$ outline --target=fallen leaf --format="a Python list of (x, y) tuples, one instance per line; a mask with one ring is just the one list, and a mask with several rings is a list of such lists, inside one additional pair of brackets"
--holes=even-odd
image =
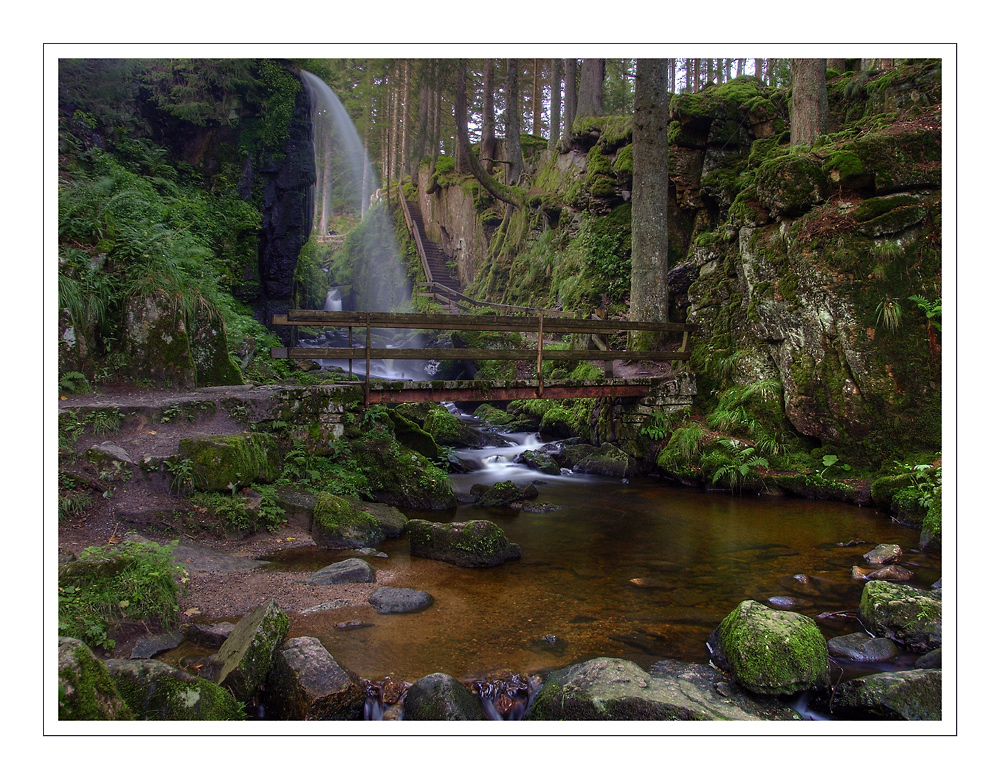
[(151, 431), (153, 430), (149, 431), (148, 431), (150, 435), (155, 435), (157, 434), (156, 431)]
[(286, 541), (293, 541), (296, 539), (293, 537), (290, 537), (286, 538)]
[(185, 611), (184, 614), (189, 617), (191, 616), (198, 615), (202, 613), (199, 609), (192, 607)]

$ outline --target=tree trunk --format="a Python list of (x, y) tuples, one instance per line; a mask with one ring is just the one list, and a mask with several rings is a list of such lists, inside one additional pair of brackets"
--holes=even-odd
[(587, 116), (601, 116), (603, 111), (602, 104), (602, 94), (605, 71), (603, 59), (584, 59), (581, 71), (579, 93), (576, 109), (576, 118)]
[(521, 97), (519, 83), (520, 70), (519, 59), (507, 59), (507, 65), (505, 107), (505, 156), (508, 163), (506, 181), (507, 185), (516, 185), (523, 169), (523, 162), (520, 139), (521, 129)]
[(834, 70), (839, 73), (843, 74), (846, 70), (846, 60), (842, 58), (840, 59), (827, 59), (827, 67)]
[(572, 132), (572, 127), (576, 118), (577, 94), (577, 59), (565, 59), (566, 68), (565, 89), (565, 108), (564, 129), (562, 147), (564, 151), (568, 151)]
[(765, 80), (764, 67), (765, 59), (754, 58), (754, 66), (755, 68), (754, 73), (755, 77), (763, 81)]
[[(469, 165), (474, 176), (492, 196), (509, 204), (518, 207), (523, 206), (523, 191), (499, 183), (485, 171), (476, 156), (469, 153)], [(470, 146), (468, 132), (466, 84), (466, 62), (463, 58), (457, 61), (457, 84), (455, 106), (456, 134), (459, 143), (468, 150)]]
[(541, 60), (533, 59), (533, 81), (532, 104), (532, 134), (542, 137), (542, 73)]
[(791, 59), (792, 87), (791, 124), (791, 145), (810, 145), (821, 135), (826, 132), (829, 116), (826, 82), (826, 59)]
[(487, 58), (484, 63), (483, 127), (480, 157), (487, 171), (492, 175), (493, 167), (491, 160), (495, 160), (497, 146), (495, 133), (496, 121), (494, 102), (494, 77), (495, 61)]
[(741, 76), (745, 74), (745, 70), (746, 60), (745, 58), (737, 59), (737, 76)]
[[(641, 59), (637, 61), (633, 134), (632, 247), (632, 261), (630, 315), (631, 320), (668, 322), (669, 296), (667, 282), (668, 260), (668, 233), (667, 222), (669, 178), (668, 173), (668, 135), (669, 123), (666, 61), (661, 59)], [(641, 335), (633, 348), (643, 348)]]
[(441, 112), (440, 108), (441, 98), (441, 73), (439, 60), (434, 59), (433, 68), (433, 87), (431, 91), (431, 122), (432, 128), (430, 137), (431, 143), (431, 150), (430, 173), (427, 189), (428, 194), (432, 193), (436, 184), (434, 177), (438, 157), (440, 153), (440, 139), (441, 131), (440, 124)]
[(561, 59), (552, 59), (550, 64), (551, 72), (550, 101), (550, 124), (548, 144), (548, 150), (556, 149), (560, 135), (561, 89)]

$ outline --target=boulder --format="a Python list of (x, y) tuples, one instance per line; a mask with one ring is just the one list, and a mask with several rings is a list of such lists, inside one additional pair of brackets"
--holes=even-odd
[(508, 541), (502, 529), (494, 523), (487, 520), (475, 520), (463, 523), (437, 523), (424, 520), (410, 520), (405, 527), (409, 538), (411, 555), (444, 561), (463, 567), (492, 567), (521, 557), (520, 546)]
[(556, 462), (550, 453), (540, 449), (534, 450), (527, 450), (517, 455), (512, 462), (523, 465), (548, 475), (559, 475), (561, 472), (560, 466)]
[(202, 436), (182, 439), (179, 444), (179, 452), (181, 459), (191, 459), (194, 482), (199, 489), (218, 491), (230, 491), (235, 488), (244, 488), (253, 483), (272, 483), (281, 474), (282, 456), (277, 439), (269, 434), (255, 432), (230, 435)]
[(274, 600), (246, 615), (239, 621), (229, 637), (222, 645), (212, 664), (211, 673), (214, 681), (230, 690), (239, 701), (247, 703), (254, 695), (257, 688), (265, 679), (270, 668), (275, 650), (284, 640), (289, 628), (289, 620)]
[(625, 452), (609, 443), (604, 443), (594, 451), (585, 455), (576, 461), (572, 468), (573, 472), (619, 478), (623, 478), (634, 475), (636, 471), (635, 461)]
[(226, 621), (213, 624), (207, 624), (193, 623), (188, 626), (187, 633), (187, 638), (192, 641), (199, 644), (208, 646), (217, 647), (221, 646), (230, 635), (235, 628), (234, 624)]
[[(510, 479), (493, 484), (482, 489), (476, 489), (473, 494), (477, 495), (477, 504), (485, 508), (511, 507), (522, 502), (525, 498), (523, 492)], [(478, 488), (484, 485), (473, 485)]]
[(408, 519), (399, 509), (387, 504), (359, 500), (345, 496), (345, 500), (354, 508), (370, 515), (378, 522), (386, 538), (396, 538), (401, 535)]
[(329, 549), (345, 549), (377, 546), (385, 540), (386, 536), (381, 523), (372, 515), (357, 508), (345, 498), (322, 492), (318, 497), (313, 513), (313, 517), (310, 527), (310, 535), (318, 546)]
[(160, 661), (149, 659), (109, 660), (106, 665), (122, 695), (138, 718), (142, 720), (167, 721), (210, 720), (216, 721), (245, 720), (243, 705), (236, 700), (230, 691), (208, 680), (196, 677)]
[(871, 565), (882, 565), (894, 563), (902, 556), (902, 550), (900, 546), (896, 544), (880, 544), (864, 555), (865, 561)]
[(366, 696), (364, 686), (356, 676), (343, 668), (317, 638), (304, 636), (287, 640), (279, 647), (266, 680), (263, 700), (267, 716), (282, 720), (362, 720)]
[(923, 653), (941, 647), (942, 604), (940, 591), (924, 591), (908, 585), (884, 581), (868, 581), (864, 587), (859, 608), (859, 617), (864, 627), (875, 636), (888, 638), (912, 651)]
[(814, 705), (827, 705), (830, 713), (839, 717), (855, 719), (902, 720), (915, 721), (940, 720), (942, 716), (942, 672), (938, 669), (915, 669), (875, 674), (842, 682), (836, 686), (831, 697), (818, 701), (814, 701)]
[(771, 704), (757, 705), (749, 696), (730, 687), (721, 673), (710, 667), (668, 661), (655, 665), (649, 674), (631, 661), (608, 657), (602, 657), (558, 670), (549, 675), (527, 712), (525, 720), (725, 720), (800, 719), (790, 708)]
[(898, 654), (898, 649), (892, 641), (884, 638), (875, 638), (864, 632), (857, 632), (848, 635), (834, 637), (827, 642), (828, 651), (831, 657), (845, 658), (857, 662), (880, 662), (890, 659)]
[(127, 374), (134, 377), (149, 380), (155, 385), (181, 389), (193, 389), (196, 385), (196, 367), (192, 358), (188, 331), (183, 310), (166, 293), (158, 292), (153, 294), (129, 298), (125, 305), (124, 318), (124, 350), (127, 361)]
[(362, 497), (371, 501), (397, 507), (425, 510), (441, 510), (455, 507), (457, 502), (447, 474), (422, 455), (399, 445), (395, 440), (352, 441), (354, 466), (366, 474)]
[(356, 558), (351, 558), (328, 565), (312, 574), (305, 582), (306, 584), (324, 586), (348, 583), (368, 583), (376, 581), (376, 573), (374, 568), (366, 561)]
[(93, 720), (106, 721), (131, 720), (135, 718), (131, 709), (120, 693), (112, 677), (105, 666), (81, 640), (60, 636), (58, 652), (58, 716), (60, 720)]
[(165, 633), (144, 636), (137, 641), (130, 654), (130, 659), (149, 659), (158, 654), (178, 647), (184, 639), (183, 634), (178, 631), (170, 631)]
[(746, 600), (730, 613), (710, 636), (708, 642), (714, 664), (726, 671), (732, 672), (737, 682), (752, 692), (770, 695), (790, 694), (816, 687), (826, 682), (828, 677), (828, 656), (826, 643), (814, 620), (806, 616), (792, 612), (773, 610), (753, 600)]
[(482, 445), (483, 437), (473, 428), (465, 424), (441, 406), (434, 406), (428, 412), (423, 424), (423, 430), (432, 437), (433, 441), (438, 445), (468, 448)]
[(477, 698), (467, 688), (454, 678), (442, 673), (436, 673), (424, 677), (412, 685), (407, 691), (403, 706), (403, 720), (426, 721), (475, 721), (487, 719)]
[(414, 613), (424, 610), (434, 603), (434, 598), (430, 594), (420, 590), (404, 588), (380, 587), (368, 598), (368, 602), (379, 614), (391, 614)]

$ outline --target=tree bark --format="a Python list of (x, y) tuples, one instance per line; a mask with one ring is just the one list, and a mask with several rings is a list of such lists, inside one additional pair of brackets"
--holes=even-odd
[(764, 65), (765, 59), (755, 58), (754, 61), (754, 66), (755, 68), (754, 73), (755, 77), (766, 83), (765, 78), (764, 69)]
[(846, 71), (846, 60), (842, 58), (838, 59), (827, 59), (827, 67), (836, 71), (841, 74)]
[(560, 135), (561, 91), (561, 59), (552, 59), (550, 64), (551, 74), (550, 99), (550, 126), (548, 143), (547, 147), (551, 150), (556, 148)]
[(584, 59), (580, 79), (579, 94), (576, 109), (576, 118), (587, 116), (601, 116), (603, 112), (602, 103), (602, 94), (605, 71), (603, 59)]
[[(495, 198), (516, 207), (522, 207), (524, 202), (524, 196), (521, 190), (500, 183), (487, 173), (475, 155), (469, 153), (468, 159), (472, 174), (481, 185)], [(466, 62), (463, 58), (457, 61), (457, 84), (455, 106), (456, 134), (458, 141), (467, 151), (471, 150), (468, 132), (466, 84)]]
[(519, 84), (520, 68), (519, 59), (507, 59), (507, 65), (505, 107), (505, 157), (508, 162), (506, 182), (509, 186), (517, 184), (523, 169), (523, 162), (520, 139), (521, 129), (521, 97)]
[(542, 73), (541, 60), (537, 59), (533, 59), (533, 80), (532, 103), (532, 134), (541, 137), (542, 133)]
[(565, 108), (564, 129), (562, 147), (564, 151), (568, 151), (572, 132), (572, 127), (576, 118), (577, 94), (577, 59), (565, 59), (566, 68), (565, 89)]
[(818, 137), (826, 132), (829, 119), (828, 99), (826, 84), (826, 59), (791, 59), (792, 87), (791, 124), (791, 145), (811, 145)]
[(641, 59), (637, 61), (633, 133), (632, 250), (630, 316), (632, 320), (668, 322), (669, 294), (667, 283), (668, 261), (668, 233), (667, 222), (669, 178), (668, 174), (669, 124), (667, 77), (667, 62), (661, 59)]

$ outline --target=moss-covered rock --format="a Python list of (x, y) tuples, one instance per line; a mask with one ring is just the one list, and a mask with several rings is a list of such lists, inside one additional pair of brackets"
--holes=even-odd
[(58, 716), (60, 720), (97, 720), (104, 721), (131, 720), (136, 717), (119, 691), (112, 677), (105, 666), (81, 640), (60, 636), (58, 655)]
[(492, 567), (511, 560), (519, 559), (521, 555), (520, 547), (508, 541), (502, 529), (494, 523), (487, 520), (476, 520), (463, 523), (437, 523), (424, 520), (410, 520), (405, 527), (409, 538), (411, 555), (444, 561), (463, 567)]
[(265, 683), (264, 701), (265, 709), (270, 717), (281, 720), (303, 721), (310, 720), (362, 720), (366, 696), (362, 681), (355, 675), (342, 667), (317, 638), (304, 636), (287, 640), (278, 649)]
[(572, 468), (574, 472), (619, 478), (623, 478), (634, 475), (637, 470), (635, 461), (625, 452), (610, 443), (603, 443), (600, 447), (576, 460)]
[(799, 216), (815, 205), (823, 202), (829, 196), (829, 184), (820, 164), (810, 156), (796, 152), (768, 159), (758, 169), (755, 175), (753, 186), (758, 200), (770, 213), (772, 217), (785, 216)]
[(550, 453), (542, 449), (527, 450), (519, 454), (515, 457), (513, 462), (517, 464), (521, 464), (545, 474), (552, 475), (559, 475), (561, 472), (561, 468)]
[(837, 685), (831, 696), (819, 696), (814, 703), (836, 716), (851, 719), (903, 720), (910, 721), (936, 721), (942, 719), (942, 671), (935, 669), (914, 669), (874, 674), (845, 681)]
[(408, 689), (403, 706), (403, 712), (405, 720), (420, 721), (475, 721), (487, 719), (476, 697), (456, 679), (443, 673), (437, 673), (421, 678)]
[[(414, 418), (395, 409), (390, 409), (390, 416), (393, 426), (393, 434), (397, 441), (403, 446), (414, 451), (431, 460), (437, 460), (442, 455), (442, 449), (436, 442), (434, 436), (422, 427), (423, 422), (418, 423)], [(426, 411), (422, 417), (426, 419)]]
[(436, 406), (429, 410), (423, 425), (423, 429), (438, 445), (465, 447), (474, 446), (480, 443), (480, 437), (477, 432), (450, 413), (443, 406)]
[(289, 619), (273, 600), (243, 617), (220, 648), (213, 662), (213, 681), (229, 690), (242, 703), (248, 702), (255, 694), (258, 686), (263, 683), (270, 669), (276, 648), (285, 640), (289, 627)]
[(501, 507), (509, 507), (525, 500), (522, 490), (515, 485), (513, 481), (505, 480), (479, 490), (475, 490), (478, 505), (488, 508)]
[(310, 533), (317, 546), (329, 549), (342, 549), (374, 547), (385, 541), (386, 535), (381, 524), (374, 516), (355, 507), (347, 499), (327, 493), (320, 493), (313, 511)]
[(743, 602), (727, 616), (709, 638), (709, 647), (713, 655), (713, 663), (732, 673), (739, 684), (753, 692), (770, 695), (789, 694), (818, 687), (828, 680), (828, 655), (826, 643), (814, 620), (804, 615), (771, 609), (755, 601), (748, 600)]
[(181, 440), (179, 444), (180, 458), (192, 460), (192, 471), (195, 484), (200, 490), (227, 491), (248, 486), (253, 483), (270, 483), (276, 480), (281, 473), (282, 457), (277, 439), (269, 434), (256, 432), (231, 435), (194, 437)]
[(913, 651), (924, 653), (942, 646), (942, 600), (940, 591), (925, 591), (908, 585), (884, 581), (870, 581), (865, 584), (859, 607), (859, 618), (866, 629), (874, 635), (888, 638)]
[(157, 660), (141, 660), (109, 660), (106, 665), (124, 699), (128, 702), (138, 719), (161, 721), (211, 720), (218, 721), (245, 720), (244, 708), (234, 697), (230, 691), (208, 680), (196, 677)]
[(438, 510), (455, 507), (457, 502), (446, 472), (418, 453), (400, 446), (395, 440), (359, 441), (352, 443), (352, 454), (356, 468), (367, 477), (361, 496), (373, 502), (383, 503), (402, 508)]
[(192, 358), (188, 330), (183, 312), (177, 304), (169, 299), (164, 292), (152, 295), (130, 299), (125, 305), (125, 349), (130, 375), (151, 381), (154, 385), (182, 389), (193, 389), (196, 385), (196, 367)]

